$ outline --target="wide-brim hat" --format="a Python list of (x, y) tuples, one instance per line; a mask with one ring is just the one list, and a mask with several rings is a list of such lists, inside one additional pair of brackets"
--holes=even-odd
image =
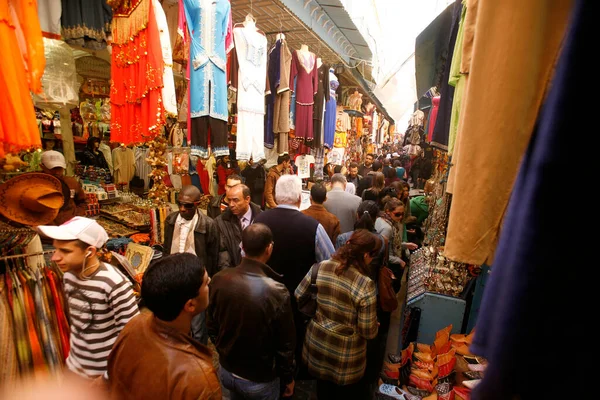
[(52, 222), (57, 216), (65, 201), (63, 196), (61, 182), (55, 177), (47, 174), (39, 173), (27, 173), (15, 177), (7, 181), (0, 185), (0, 213), (10, 220), (27, 225), (43, 225)]

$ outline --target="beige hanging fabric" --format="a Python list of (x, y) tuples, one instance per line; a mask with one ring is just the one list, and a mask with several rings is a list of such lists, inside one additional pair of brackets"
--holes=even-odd
[(531, 136), (537, 116), (549, 83), (567, 25), (571, 7), (571, 0), (535, 0), (524, 2), (517, 0), (467, 0), (461, 71), (468, 72), (465, 95), (460, 113), (461, 117), (448, 185), (453, 193), (445, 252), (445, 256), (452, 260), (473, 264), (492, 263), (502, 221), (521, 160)]

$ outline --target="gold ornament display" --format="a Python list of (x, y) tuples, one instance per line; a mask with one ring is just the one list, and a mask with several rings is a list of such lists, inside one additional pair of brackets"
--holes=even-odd
[(153, 186), (149, 191), (148, 198), (153, 200), (156, 205), (161, 205), (168, 201), (169, 190), (164, 182), (164, 178), (168, 173), (166, 169), (167, 163), (166, 153), (167, 147), (167, 140), (161, 136), (155, 137), (155, 139), (148, 143), (149, 149), (148, 156), (146, 160), (152, 168), (152, 170), (149, 176), (153, 181)]

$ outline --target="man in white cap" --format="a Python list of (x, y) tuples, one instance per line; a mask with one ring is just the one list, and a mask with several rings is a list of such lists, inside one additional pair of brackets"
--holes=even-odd
[(52, 225), (59, 225), (67, 221), (76, 216), (86, 216), (87, 206), (85, 193), (76, 178), (64, 176), (64, 172), (66, 165), (64, 155), (57, 151), (51, 150), (43, 153), (41, 157), (41, 166), (43, 173), (51, 175), (55, 177), (61, 181), (62, 191), (63, 191), (64, 203)]
[(102, 248), (108, 239), (106, 231), (94, 220), (81, 217), (75, 217), (59, 226), (38, 226), (37, 229), (40, 234), (52, 239), (55, 250), (52, 259), (64, 273), (64, 283), (70, 318), (70, 349), (66, 362), (68, 369), (82, 377), (95, 378), (104, 374), (107, 368), (108, 357), (119, 334), (128, 321), (140, 313), (131, 282), (119, 271), (111, 265), (100, 261), (98, 257), (98, 250)]

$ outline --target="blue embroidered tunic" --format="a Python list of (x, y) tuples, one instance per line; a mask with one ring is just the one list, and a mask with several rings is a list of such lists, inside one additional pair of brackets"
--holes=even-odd
[(231, 6), (229, 0), (183, 0), (188, 30), (191, 38), (190, 47), (190, 114), (191, 118), (206, 116), (226, 121), (228, 120), (226, 75), (227, 67), (227, 52), (231, 50), (232, 46)]

